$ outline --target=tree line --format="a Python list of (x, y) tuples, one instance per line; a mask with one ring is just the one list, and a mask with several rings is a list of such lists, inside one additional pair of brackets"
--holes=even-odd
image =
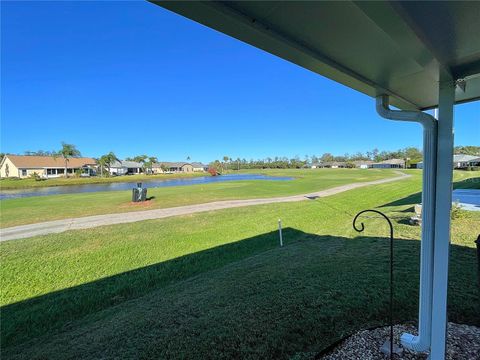
[(480, 146), (455, 146), (454, 151), (455, 154), (460, 154), (476, 156), (480, 156)]
[(230, 170), (249, 169), (276, 168), (282, 169), (287, 168), (301, 168), (310, 165), (322, 163), (340, 162), (349, 164), (353, 167), (353, 161), (373, 161), (378, 162), (398, 158), (407, 160), (407, 163), (416, 163), (422, 160), (422, 152), (418, 148), (412, 147), (408, 147), (394, 151), (381, 151), (376, 148), (370, 151), (364, 153), (358, 152), (354, 154), (334, 155), (331, 153), (325, 153), (319, 156), (315, 155), (305, 155), (303, 159), (298, 156), (292, 158), (282, 157), (268, 157), (264, 159), (252, 159), (248, 160), (244, 158), (233, 159), (229, 156), (225, 156), (220, 160), (213, 161), (210, 165), (220, 171)]
[[(293, 158), (281, 157), (268, 157), (264, 159), (252, 159), (248, 160), (239, 158), (233, 159), (229, 156), (225, 156), (220, 160), (213, 161), (210, 166), (220, 171), (230, 170), (249, 169), (277, 168), (281, 169), (288, 168), (301, 168), (309, 165), (322, 163), (341, 162), (353, 167), (353, 162), (358, 161), (370, 161), (379, 162), (392, 159), (404, 159), (408, 167), (423, 160), (423, 155), (421, 150), (415, 147), (408, 147), (394, 151), (381, 151), (375, 147), (372, 151), (358, 152), (354, 154), (335, 155), (327, 152), (321, 155), (305, 155), (303, 159), (298, 156)], [(454, 154), (463, 154), (467, 155), (480, 156), (480, 146), (454, 146)]]

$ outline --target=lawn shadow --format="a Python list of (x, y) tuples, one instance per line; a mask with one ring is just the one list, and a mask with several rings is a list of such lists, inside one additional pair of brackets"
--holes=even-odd
[(480, 189), (480, 176), (476, 177), (469, 178), (461, 181), (454, 182), (454, 189)]
[[(388, 316), (388, 268), (389, 238), (359, 237), (353, 239), (336, 236), (312, 234), (286, 227), (283, 231), (284, 247), (280, 249), (277, 230), (126, 272), (2, 307), (2, 348), (13, 347), (23, 349), (23, 344), (46, 334), (54, 335), (66, 331), (77, 321), (106, 309), (119, 312), (127, 301), (147, 296), (169, 286), (180, 286), (183, 280), (195, 279), (194, 284), (207, 281), (203, 274), (255, 259), (255, 265), (245, 263), (245, 274), (229, 281), (228, 286), (253, 287), (260, 295), (256, 306), (267, 309), (277, 303), (288, 312), (305, 307), (313, 317), (318, 313), (318, 319), (312, 318), (304, 327), (319, 326), (318, 321), (327, 323), (332, 340), (360, 327), (386, 323)], [(399, 239), (395, 241), (396, 281), (396, 315), (399, 320), (415, 318), (418, 293), (418, 271), (419, 241)], [(463, 262), (454, 262), (451, 273), (462, 285), (476, 277), (470, 274), (466, 275), (471, 267), (465, 267)], [(474, 264), (475, 252), (472, 248), (452, 246), (452, 254)], [(233, 295), (231, 290), (218, 295), (220, 299), (231, 296), (224, 307), (236, 302), (245, 302), (252, 296), (241, 292)], [(268, 275), (275, 286), (274, 291), (265, 286), (265, 272), (254, 272), (266, 266)], [(228, 316), (239, 317), (236, 326), (248, 328), (253, 324), (246, 322), (243, 326), (239, 315), (232, 311)], [(305, 293), (289, 289), (298, 281), (304, 284)], [(463, 316), (472, 321), (480, 322), (480, 315), (473, 315), (467, 311)], [(204, 312), (215, 318), (207, 302), (196, 306), (205, 307)], [(320, 335), (312, 334), (299, 341), (317, 341)], [(333, 306), (335, 316), (323, 311)], [(295, 325), (288, 321), (281, 326), (291, 326), (295, 334)], [(259, 324), (269, 323), (269, 319), (261, 318)], [(356, 308), (358, 319), (350, 319)], [(283, 300), (279, 302), (277, 298), (281, 294)], [(152, 354), (152, 358), (158, 358), (159, 354)], [(71, 338), (72, 342), (84, 340)], [(26, 351), (36, 352), (26, 346)], [(293, 314), (300, 319), (302, 314)], [(115, 325), (106, 322), (106, 327)]]
[[(26, 340), (33, 336), (39, 335), (50, 329), (79, 318), (88, 314), (123, 302), (143, 295), (151, 291), (226, 265), (279, 246), (278, 231), (273, 231), (261, 235), (190, 254), (152, 265), (129, 271), (88, 283), (0, 307), (2, 320), (0, 324), (1, 332), (1, 348)], [(292, 243), (307, 238), (308, 234), (289, 228), (285, 228), (282, 235)]]

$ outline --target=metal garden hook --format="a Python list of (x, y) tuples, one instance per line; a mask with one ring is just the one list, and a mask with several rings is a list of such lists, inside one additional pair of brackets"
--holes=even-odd
[(380, 215), (388, 222), (390, 229), (390, 310), (390, 345), (390, 359), (393, 359), (394, 348), (393, 339), (393, 237), (393, 226), (390, 220), (386, 215), (379, 211), (370, 209), (368, 209), (360, 212), (354, 217), (353, 222), (353, 228), (358, 232), (363, 232), (365, 228), (363, 221), (360, 223), (361, 227), (357, 227), (356, 221), (361, 215), (367, 212), (372, 212)]

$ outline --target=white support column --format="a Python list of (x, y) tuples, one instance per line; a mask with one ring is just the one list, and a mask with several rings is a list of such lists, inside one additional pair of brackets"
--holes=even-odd
[(435, 220), (436, 181), (437, 171), (437, 120), (432, 116), (420, 111), (401, 111), (389, 109), (387, 96), (384, 95), (376, 98), (377, 111), (382, 117), (393, 120), (418, 122), (422, 124), (423, 128), (423, 146), (424, 160), (422, 186), (422, 220), (420, 266), (419, 313), (419, 317), (418, 336), (407, 333), (402, 334), (401, 338), (401, 342), (404, 347), (416, 351), (426, 351), (430, 350), (431, 341), (432, 315), (433, 277), (434, 270), (433, 267)]
[(432, 331), (430, 360), (441, 360), (445, 358), (447, 315), (446, 311), (447, 307), (448, 274), (450, 235), (450, 216), (452, 197), (453, 150), (453, 128), (455, 85), (452, 79), (441, 79), (439, 87), (438, 132), (436, 191), (435, 222), (433, 277)]

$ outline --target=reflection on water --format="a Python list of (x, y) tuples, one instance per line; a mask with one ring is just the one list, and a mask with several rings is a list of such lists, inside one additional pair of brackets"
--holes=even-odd
[[(134, 187), (136, 187), (137, 181), (127, 181), (123, 182), (100, 184), (90, 184), (62, 186), (34, 188), (25, 189), (3, 190), (0, 193), (0, 199), (6, 199), (26, 197), (39, 196), (93, 192), (130, 190)], [(187, 178), (159, 180), (143, 180), (143, 186), (149, 188), (194, 185), (229, 181), (252, 180), (270, 180), (279, 181), (292, 180), (292, 177), (278, 177), (254, 174), (232, 174), (230, 175), (197, 177)]]

